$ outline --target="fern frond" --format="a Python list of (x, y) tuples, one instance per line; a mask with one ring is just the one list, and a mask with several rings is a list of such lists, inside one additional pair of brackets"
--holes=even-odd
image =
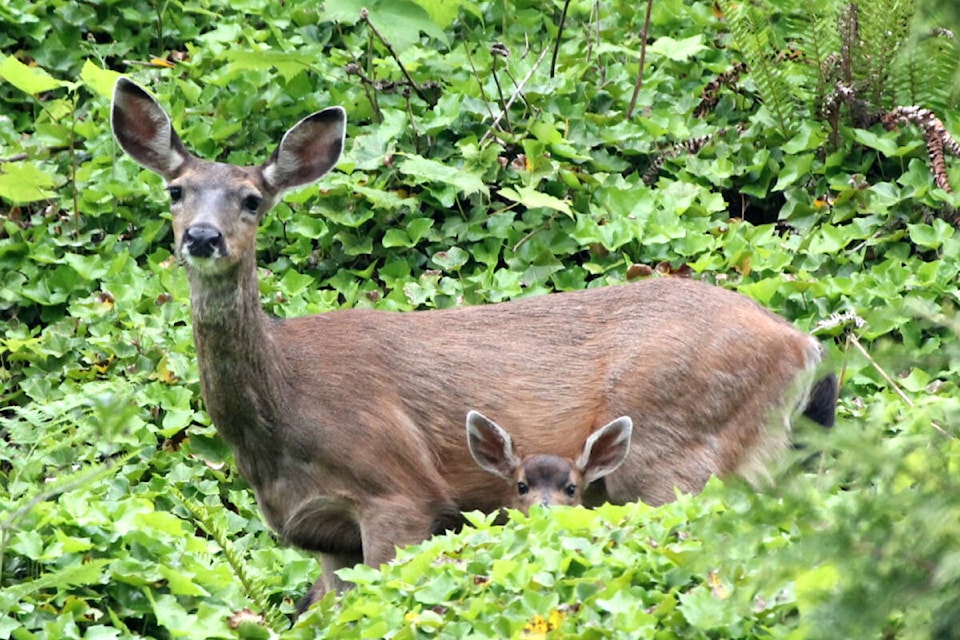
[(287, 620), (283, 612), (271, 604), (264, 583), (256, 578), (248, 568), (243, 558), (232, 543), (224, 529), (219, 525), (207, 507), (200, 502), (190, 499), (171, 483), (168, 487), (172, 494), (190, 513), (199, 525), (220, 547), (231, 569), (239, 581), (244, 592), (262, 614), (268, 625), (273, 631), (278, 632), (288, 626)]
[(756, 85), (761, 100), (766, 107), (780, 132), (785, 138), (789, 138), (795, 130), (798, 119), (797, 106), (793, 98), (791, 87), (784, 74), (775, 59), (774, 32), (767, 18), (768, 12), (764, 7), (751, 3), (736, 3), (730, 0), (719, 0), (719, 4), (727, 20), (736, 43), (745, 58), (748, 68), (748, 72)]
[(859, 33), (858, 46), (852, 53), (853, 82), (863, 97), (876, 109), (890, 109), (894, 104), (894, 93), (890, 85), (891, 77), (891, 64), (895, 54), (900, 50), (910, 31), (910, 26), (916, 11), (914, 0), (876, 0), (872, 2), (858, 4), (859, 14)]
[(815, 96), (812, 106), (822, 105), (836, 79), (829, 72), (831, 60), (840, 49), (840, 40), (837, 28), (838, 10), (837, 3), (831, 0), (816, 3), (805, 12), (791, 14), (786, 20), (793, 38), (789, 45), (800, 52), (803, 84), (807, 96)]
[(36, 579), (6, 587), (3, 594), (3, 599), (11, 598), (13, 602), (22, 601), (26, 597), (44, 590), (59, 589), (69, 586), (100, 584), (103, 573), (104, 567), (113, 561), (109, 558), (102, 558), (87, 562), (65, 566), (53, 571), (46, 572)]
[(924, 33), (913, 39), (896, 60), (893, 72), (896, 95), (895, 103), (919, 105), (941, 113), (956, 108), (960, 98), (960, 41), (954, 33), (944, 29), (939, 29), (932, 32)]

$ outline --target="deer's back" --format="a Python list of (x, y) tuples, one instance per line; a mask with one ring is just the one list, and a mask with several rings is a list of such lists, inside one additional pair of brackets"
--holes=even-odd
[(417, 482), (446, 487), (460, 508), (491, 508), (501, 497), (490, 494), (490, 484), (469, 456), (463, 437), (463, 418), (470, 407), (492, 414), (514, 434), (519, 448), (571, 458), (591, 431), (622, 414), (632, 417), (635, 425), (633, 450), (623, 467), (606, 479), (606, 490), (597, 499), (666, 501), (675, 485), (697, 491), (710, 474), (736, 471), (759, 446), (758, 461), (786, 442), (782, 426), (767, 433), (768, 413), (779, 407), (794, 381), (816, 363), (819, 346), (813, 339), (739, 294), (689, 280), (661, 279), (625, 285), (528, 298), (507, 303), (405, 313), (364, 310), (346, 310), (284, 321), (278, 333), (297, 374), (293, 396), (305, 405), (303, 424), (297, 426), (308, 439), (317, 438), (334, 465), (339, 454), (352, 451), (357, 460), (352, 469), (368, 483)]

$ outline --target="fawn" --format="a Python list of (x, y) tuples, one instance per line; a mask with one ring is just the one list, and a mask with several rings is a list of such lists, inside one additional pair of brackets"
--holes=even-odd
[(486, 471), (475, 464), (463, 435), (463, 416), (470, 407), (480, 409), (513, 426), (521, 449), (575, 459), (589, 434), (619, 415), (637, 420), (632, 443), (621, 465), (592, 486), (583, 503), (643, 501), (656, 504), (673, 499), (675, 489), (698, 492), (711, 475), (738, 473), (755, 480), (765, 477), (767, 465), (787, 446), (792, 418), (800, 412), (827, 426), (833, 422), (836, 382), (831, 373), (813, 384), (823, 351), (817, 341), (741, 294), (692, 280), (663, 278), (493, 304), (406, 313), (354, 308), (287, 320), (270, 317), (262, 310), (257, 281), (256, 235), (259, 223), (286, 191), (314, 183), (337, 164), (345, 142), (346, 116), (342, 108), (330, 107), (307, 116), (288, 130), (263, 165), (239, 166), (199, 159), (184, 146), (161, 105), (135, 82), (121, 77), (115, 86), (110, 118), (117, 142), (135, 161), (164, 178), (170, 202), (175, 250), (187, 272), (202, 396), (208, 414), (233, 453), (238, 469), (252, 487), (265, 520), (286, 542), (319, 554), (323, 573), (305, 603), (344, 584), (334, 571), (363, 561), (373, 567), (393, 559), (396, 547), (417, 543), (458, 520), (460, 510), (496, 510), (513, 499), (512, 486), (492, 487)]
[(609, 474), (622, 464), (629, 452), (632, 421), (629, 417), (620, 417), (590, 434), (576, 460), (549, 454), (520, 455), (507, 431), (477, 411), (470, 410), (467, 415), (468, 447), (473, 458), (481, 468), (508, 481), (515, 490), (512, 502), (504, 506), (528, 513), (531, 506), (535, 504), (545, 507), (556, 505), (575, 506), (582, 504), (583, 494), (591, 483)]

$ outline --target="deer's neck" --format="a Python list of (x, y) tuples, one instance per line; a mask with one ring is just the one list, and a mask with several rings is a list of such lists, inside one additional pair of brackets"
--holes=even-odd
[(197, 273), (190, 273), (191, 299), (195, 341), (204, 403), (216, 427), (240, 459), (244, 452), (264, 451), (276, 440), (275, 431), (281, 427), (283, 363), (271, 333), (271, 325), (278, 321), (267, 316), (260, 305), (255, 264), (239, 266), (235, 273), (221, 274), (214, 278)]

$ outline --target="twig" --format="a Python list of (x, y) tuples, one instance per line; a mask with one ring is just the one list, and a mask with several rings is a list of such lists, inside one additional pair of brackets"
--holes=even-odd
[(555, 75), (556, 65), (565, 22), (567, 16), (570, 0), (565, 0), (558, 26), (558, 32), (554, 47), (551, 63), (550, 72), (550, 76), (552, 79)]
[(474, 75), (478, 82), (480, 93), (491, 120), (495, 118), (487, 96), (481, 79), (474, 63), (468, 47), (464, 47), (465, 53)]
[(21, 153), (5, 158), (0, 158), (0, 163), (6, 163), (19, 162), (28, 159), (29, 156), (25, 153)]
[(528, 82), (545, 57), (548, 49), (544, 49), (530, 70), (518, 85), (516, 90), (507, 102), (504, 109), (495, 119), (491, 126), (481, 139), (479, 144), (481, 145), (486, 141), (488, 137), (493, 136), (492, 131), (498, 127), (500, 121), (518, 96), (527, 82)]
[(651, 18), (653, 0), (648, 0), (647, 5), (644, 27), (641, 33), (641, 52), (637, 77), (633, 93), (626, 115), (628, 120), (632, 117), (638, 97), (639, 92), (642, 85), (643, 73), (645, 62), (646, 44)]
[(418, 85), (402, 63), (398, 55), (392, 46), (376, 28), (373, 24), (369, 17), (369, 11), (365, 8), (360, 9), (360, 17), (370, 28), (377, 37), (384, 45), (390, 54), (394, 59), (410, 85), (420, 98), (428, 104), (433, 104), (424, 94)]
[[(881, 376), (890, 386), (893, 391), (911, 408), (915, 406), (914, 402), (906, 395), (900, 387), (884, 369), (872, 358), (853, 333), (848, 333), (848, 339), (861, 353)], [(944, 436), (956, 439), (956, 437), (949, 433), (941, 426), (937, 422), (929, 421), (932, 427)]]
[(555, 210), (546, 222), (541, 226), (532, 230), (517, 241), (517, 243), (513, 246), (512, 251), (515, 254), (519, 247), (528, 241), (534, 236), (541, 231), (548, 228), (553, 223), (557, 216), (557, 212)]
[(507, 107), (505, 102), (502, 87), (497, 72), (497, 61), (498, 57), (508, 58), (510, 53), (508, 48), (504, 45), (500, 43), (494, 43), (490, 48), (492, 58), (492, 62), (491, 66), (493, 79), (498, 93), (499, 103), (501, 111), (504, 115), (504, 120), (507, 131), (512, 133), (512, 129), (507, 112)]

